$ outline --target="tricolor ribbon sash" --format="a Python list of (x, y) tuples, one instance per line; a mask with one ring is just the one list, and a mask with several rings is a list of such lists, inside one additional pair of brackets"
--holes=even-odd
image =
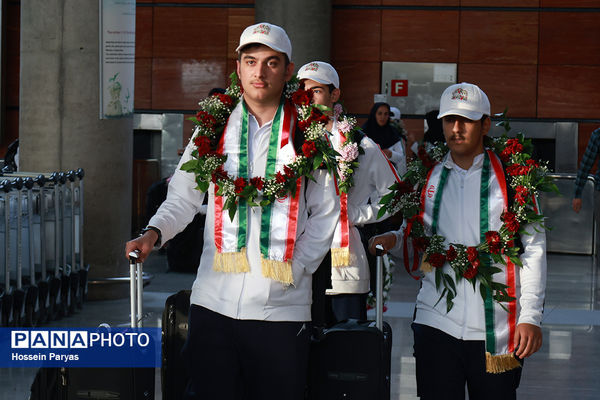
[[(521, 366), (513, 355), (515, 349), (514, 336), (516, 328), (516, 300), (504, 304), (508, 310), (503, 309), (501, 305), (493, 300), (492, 293), (488, 290), (484, 304), (486, 341), (486, 371), (492, 373), (501, 373)], [(508, 201), (506, 180), (500, 159), (491, 150), (485, 150), (480, 183), (480, 208), (479, 213), (480, 241), (485, 243), (485, 233), (491, 230), (497, 230), (502, 223), (500, 219), (500, 212), (508, 209)], [(432, 234), (436, 234), (438, 225), (440, 208), (445, 184), (450, 170), (442, 163), (436, 166), (430, 172), (422, 194), (422, 216), (425, 227)], [(516, 299), (516, 267), (507, 257), (507, 265), (495, 264), (501, 271), (493, 275), (493, 281), (509, 285), (508, 294)], [(491, 265), (492, 261), (490, 256), (482, 254), (480, 260), (485, 265)], [(420, 267), (424, 273), (431, 272), (432, 268), (427, 262), (423, 262)], [(498, 199), (503, 203), (498, 205)]]
[[(347, 193), (340, 192), (340, 217), (335, 229), (331, 247), (331, 258), (333, 267), (346, 267), (351, 265), (351, 259), (349, 245), (349, 238), (350, 224), (348, 216), (348, 198)], [(343, 132), (337, 129), (337, 121), (334, 120), (332, 128), (332, 132), (337, 132), (337, 137), (334, 137), (333, 144), (335, 150), (339, 152), (343, 145), (346, 141), (346, 137)]]
[[(296, 196), (289, 195), (261, 208), (260, 245), (262, 272), (264, 276), (286, 284), (293, 284), (293, 276), (291, 267), (297, 227), (301, 179), (297, 179)], [(216, 195), (218, 188), (215, 187), (215, 243), (217, 251), (214, 258), (214, 269), (221, 272), (236, 273), (250, 272), (250, 267), (246, 254), (248, 219), (248, 203), (240, 198), (233, 221), (223, 210), (223, 197)], [(248, 110), (242, 100), (236, 107), (229, 118), (219, 145), (218, 152), (227, 155), (227, 159), (223, 167), (228, 174), (249, 179), (248, 166)], [(263, 176), (270, 177), (279, 172), (283, 172), (283, 166), (290, 163), (296, 155), (290, 135), (294, 132), (296, 120), (295, 108), (288, 102), (282, 102), (278, 108), (272, 123), (266, 166)]]

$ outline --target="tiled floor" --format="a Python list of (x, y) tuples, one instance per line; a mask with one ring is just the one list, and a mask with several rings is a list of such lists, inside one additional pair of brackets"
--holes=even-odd
[[(540, 399), (583, 400), (600, 399), (600, 330), (599, 291), (597, 285), (597, 267), (590, 256), (548, 254), (548, 279), (543, 331), (544, 343), (540, 351), (526, 361), (518, 394), (519, 399)], [(414, 299), (419, 285), (400, 268), (395, 270), (388, 309), (383, 318), (391, 324), (393, 331), (392, 374), (392, 400), (416, 399), (415, 366), (412, 354), (412, 336), (410, 325)], [(191, 287), (194, 276), (189, 274), (166, 272), (166, 258), (155, 253), (145, 265), (145, 270), (155, 277), (144, 293), (144, 307), (148, 314), (147, 325), (158, 326), (166, 297), (178, 290)], [(50, 326), (95, 326), (103, 322), (115, 325), (128, 324), (128, 299), (97, 302), (87, 302), (79, 313), (51, 324)], [(27, 399), (30, 386), (36, 371), (32, 369), (0, 369), (0, 400)], [(161, 398), (159, 393), (160, 383), (157, 379), (157, 399)]]

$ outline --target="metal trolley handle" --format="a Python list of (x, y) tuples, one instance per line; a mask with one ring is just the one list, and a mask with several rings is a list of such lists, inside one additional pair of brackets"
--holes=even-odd
[(382, 258), (384, 249), (382, 245), (378, 244), (376, 247), (376, 312), (376, 325), (379, 330), (382, 331), (383, 315), (383, 262)]
[(142, 327), (143, 311), (142, 313), (143, 281), (143, 272), (142, 263), (139, 259), (139, 251), (136, 250), (129, 253), (130, 269), (130, 303), (131, 327)]

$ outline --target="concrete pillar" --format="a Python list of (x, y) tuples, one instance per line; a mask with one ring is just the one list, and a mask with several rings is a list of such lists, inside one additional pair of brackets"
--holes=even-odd
[[(131, 189), (133, 132), (131, 118), (99, 120), (99, 9), (97, 1), (83, 3), (79, 0), (21, 0), (21, 61), (19, 130), (20, 146), (20, 170), (25, 171), (53, 172), (81, 168), (85, 169), (85, 217), (84, 238), (85, 260), (90, 266), (91, 280), (127, 275), (128, 265), (123, 253), (124, 242), (130, 238), (131, 220)], [(89, 298), (114, 298), (128, 296), (127, 284), (114, 286), (104, 285), (102, 290), (90, 286)]]
[(329, 62), (331, 55), (331, 0), (255, 0), (255, 21), (272, 23), (284, 27), (292, 43), (292, 59), (297, 69), (308, 62), (317, 60)]

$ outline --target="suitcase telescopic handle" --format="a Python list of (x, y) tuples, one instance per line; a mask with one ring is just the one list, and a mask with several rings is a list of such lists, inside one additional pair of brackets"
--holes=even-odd
[(376, 266), (376, 327), (382, 332), (383, 316), (383, 259), (384, 249), (382, 245), (378, 244), (376, 247), (376, 255), (377, 259)]
[(139, 259), (139, 251), (136, 250), (129, 253), (130, 269), (130, 303), (131, 323), (131, 327), (142, 327), (142, 320), (143, 316), (142, 309), (143, 285), (143, 272), (142, 263)]

